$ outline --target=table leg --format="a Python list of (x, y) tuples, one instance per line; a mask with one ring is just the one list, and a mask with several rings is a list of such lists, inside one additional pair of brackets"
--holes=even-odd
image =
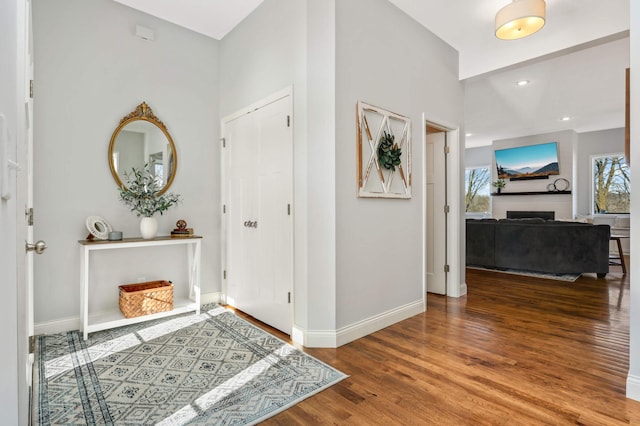
[(618, 251), (620, 259), (620, 263), (624, 276), (627, 273), (625, 260), (620, 238), (616, 238), (617, 248), (618, 246)]

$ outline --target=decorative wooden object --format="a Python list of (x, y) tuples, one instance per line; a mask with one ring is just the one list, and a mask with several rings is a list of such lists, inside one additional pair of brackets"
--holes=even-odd
[[(412, 177), (411, 160), (411, 119), (372, 105), (358, 101), (357, 106), (357, 174), (358, 196), (363, 197), (388, 198), (411, 198)], [(400, 164), (386, 168), (381, 164), (379, 151), (381, 140), (392, 138), (394, 142), (392, 150), (400, 150)]]
[(171, 237), (184, 237), (193, 236), (194, 232), (193, 228), (187, 228), (187, 223), (185, 220), (181, 219), (176, 222), (176, 228), (172, 230), (171, 235)]

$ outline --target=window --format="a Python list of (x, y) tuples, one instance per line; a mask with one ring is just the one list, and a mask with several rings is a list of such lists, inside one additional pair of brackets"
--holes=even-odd
[(592, 181), (593, 213), (598, 214), (628, 214), (630, 211), (630, 170), (624, 159), (623, 154), (612, 154), (612, 155), (592, 157), (593, 183)]
[(465, 170), (465, 205), (467, 213), (489, 213), (491, 210), (490, 195), (490, 181), (491, 177), (490, 168), (488, 167), (470, 168)]

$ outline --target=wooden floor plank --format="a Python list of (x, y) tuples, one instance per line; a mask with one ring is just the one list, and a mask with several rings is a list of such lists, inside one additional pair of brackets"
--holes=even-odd
[[(640, 403), (624, 397), (629, 363), (629, 278), (615, 269), (604, 279), (597, 279), (595, 274), (586, 274), (573, 283), (468, 269), (466, 279), (469, 294), (457, 299), (428, 294), (426, 312), (336, 349), (303, 348), (306, 352), (350, 375), (348, 379), (306, 400), (266, 421), (265, 425), (318, 424), (523, 425), (553, 424), (560, 425), (619, 425), (640, 424)], [(286, 340), (287, 336), (256, 321), (258, 325)]]

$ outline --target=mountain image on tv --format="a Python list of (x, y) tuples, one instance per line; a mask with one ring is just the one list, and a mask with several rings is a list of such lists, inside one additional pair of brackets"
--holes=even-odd
[(504, 179), (542, 179), (547, 178), (551, 175), (559, 175), (559, 167), (556, 141), (549, 143), (517, 147), (498, 150), (495, 151), (495, 157), (498, 177)]

